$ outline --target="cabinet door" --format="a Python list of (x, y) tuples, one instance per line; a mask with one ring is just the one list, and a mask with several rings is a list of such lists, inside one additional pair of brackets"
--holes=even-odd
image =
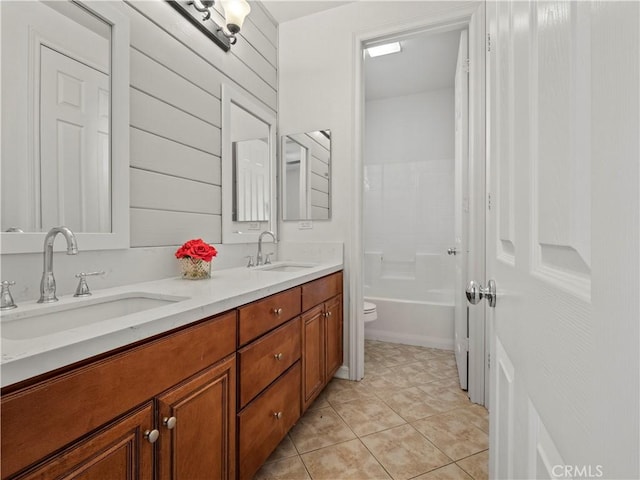
[(235, 477), (235, 373), (236, 363), (233, 355), (158, 397), (158, 414), (157, 423), (160, 434), (158, 442), (158, 478), (163, 479), (187, 480), (196, 479), (230, 479)]
[(62, 452), (53, 456), (38, 466), (16, 478), (33, 480), (38, 479), (46, 480), (54, 478), (77, 479), (153, 479), (153, 445), (144, 439), (144, 432), (153, 429), (153, 404), (150, 403), (90, 436), (78, 442)]
[(325, 343), (326, 374), (327, 376), (326, 380), (329, 381), (343, 362), (343, 339), (342, 296), (340, 295), (328, 301), (325, 305), (325, 320), (326, 324)]
[(302, 393), (303, 411), (307, 408), (324, 385), (325, 376), (324, 343), (324, 323), (324, 310), (322, 304), (302, 315), (303, 335), (302, 368), (303, 372), (302, 385)]

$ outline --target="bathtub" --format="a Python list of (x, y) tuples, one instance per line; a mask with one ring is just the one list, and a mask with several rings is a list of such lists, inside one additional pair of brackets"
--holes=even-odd
[(364, 291), (364, 300), (376, 304), (378, 317), (376, 321), (365, 323), (365, 339), (452, 350), (454, 346), (454, 293), (452, 289), (434, 289), (418, 292), (413, 289), (407, 289), (401, 292), (393, 292), (392, 298), (388, 289), (386, 295), (365, 286)]

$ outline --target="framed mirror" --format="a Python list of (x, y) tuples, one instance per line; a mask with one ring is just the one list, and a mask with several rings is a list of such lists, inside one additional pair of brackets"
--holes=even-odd
[(90, 6), (79, 2), (1, 2), (1, 87), (2, 103), (1, 188), (2, 194), (1, 231), (2, 253), (42, 252), (45, 233), (52, 227), (65, 225), (75, 232), (80, 250), (127, 248), (129, 244), (129, 90), (129, 19), (119, 6), (100, 2), (91, 2)]
[(281, 148), (281, 193), (282, 203), (281, 208), (283, 220), (288, 221), (311, 220), (326, 220), (331, 218), (331, 130), (325, 129), (283, 136)]
[(257, 243), (259, 234), (265, 230), (276, 231), (276, 170), (275, 166), (276, 150), (276, 117), (271, 111), (251, 99), (241, 91), (228, 85), (222, 85), (222, 183), (232, 187), (223, 189), (222, 206), (222, 243)]

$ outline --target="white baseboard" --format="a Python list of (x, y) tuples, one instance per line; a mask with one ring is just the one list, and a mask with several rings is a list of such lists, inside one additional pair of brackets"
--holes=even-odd
[(454, 350), (454, 343), (453, 339), (450, 339), (417, 335), (413, 334), (405, 334), (382, 330), (378, 330), (366, 328), (365, 331), (365, 339), (390, 342), (416, 346), (420, 346), (448, 350)]
[(347, 366), (343, 365), (336, 371), (335, 375), (334, 373), (334, 378), (338, 378), (348, 380), (350, 380), (349, 373), (349, 369)]

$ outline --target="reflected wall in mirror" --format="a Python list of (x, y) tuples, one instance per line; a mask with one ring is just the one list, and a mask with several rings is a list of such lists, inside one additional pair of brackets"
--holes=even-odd
[(276, 118), (273, 112), (251, 99), (243, 91), (223, 84), (222, 92), (222, 183), (233, 187), (223, 189), (222, 220), (222, 243), (242, 243), (257, 242), (259, 233), (266, 230), (274, 231), (276, 225), (275, 198), (275, 138)]
[(282, 208), (283, 220), (325, 220), (331, 218), (331, 134), (329, 129), (283, 136), (281, 150), (281, 168)]
[[(1, 34), (2, 156), (1, 160), (2, 196), (1, 223), (3, 254), (42, 250), (43, 233), (55, 226), (65, 225), (76, 233), (93, 235), (90, 241), (78, 240), (83, 249), (122, 248), (128, 245), (128, 75), (129, 21), (125, 14), (112, 6), (95, 1), (88, 7), (75, 1), (40, 2), (1, 2)], [(5, 233), (19, 230), (25, 233)]]

